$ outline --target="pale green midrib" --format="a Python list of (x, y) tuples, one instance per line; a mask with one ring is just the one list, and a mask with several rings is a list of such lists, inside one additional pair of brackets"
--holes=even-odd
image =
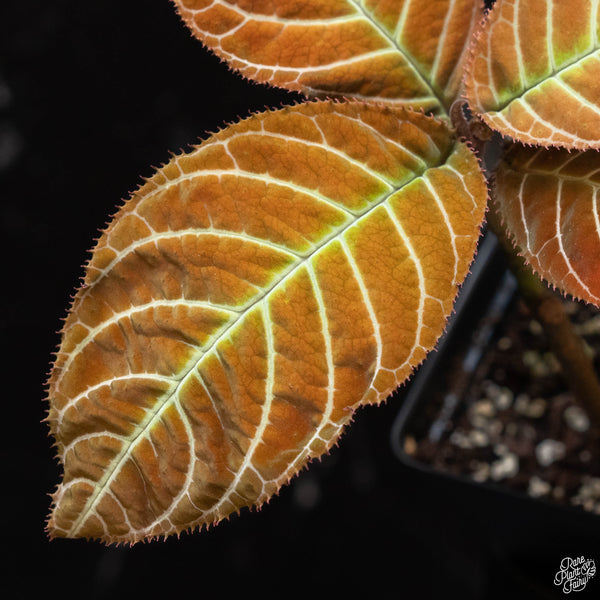
[(90, 497), (80, 515), (75, 521), (69, 532), (71, 536), (75, 537), (79, 529), (86, 521), (90, 512), (103, 494), (104, 489), (108, 487), (120, 471), (121, 466), (129, 456), (139, 438), (145, 435), (165, 408), (171, 405), (190, 374), (196, 370), (200, 364), (234, 328), (241, 324), (245, 318), (259, 303), (267, 300), (271, 294), (275, 291), (297, 272), (318, 253), (322, 251), (353, 227), (357, 225), (375, 210), (386, 202), (399, 191), (414, 181), (423, 177), (429, 170), (438, 168), (444, 165), (457, 147), (457, 141), (454, 141), (436, 164), (428, 166), (421, 172), (409, 178), (398, 187), (395, 187), (360, 215), (346, 223), (335, 233), (325, 238), (321, 244), (315, 244), (315, 249), (281, 274), (281, 278), (274, 281), (271, 286), (242, 312), (224, 328), (211, 344), (207, 346), (201, 357), (196, 360), (190, 359), (191, 367), (181, 375), (181, 379), (174, 389), (161, 402), (157, 399), (158, 406), (152, 411), (148, 411), (148, 417), (140, 423), (138, 432), (115, 458), (111, 468), (107, 468), (101, 480), (93, 484), (96, 489)]
[(598, 170), (583, 176), (571, 175), (562, 173), (559, 171), (549, 171), (538, 168), (518, 166), (513, 162), (506, 162), (506, 167), (515, 173), (522, 175), (530, 175), (544, 177), (552, 177), (562, 181), (584, 184), (596, 189), (600, 188), (600, 181), (594, 182), (591, 178)]
[(590, 179), (600, 171), (600, 167), (588, 172), (584, 175), (572, 175), (562, 172), (562, 169), (567, 168), (572, 161), (577, 158), (577, 154), (569, 153), (566, 162), (556, 169), (550, 170), (539, 167), (532, 166), (531, 162), (535, 160), (541, 153), (547, 153), (546, 148), (535, 152), (534, 156), (530, 157), (527, 162), (519, 164), (517, 159), (509, 156), (502, 161), (505, 168), (510, 170), (515, 173), (519, 174), (549, 177), (554, 177), (561, 180), (587, 184), (594, 188), (600, 188), (600, 181), (594, 181)]
[(600, 60), (600, 48), (596, 48), (591, 51), (583, 55), (579, 55), (570, 62), (553, 71), (538, 82), (525, 88), (521, 93), (512, 97), (508, 100), (502, 103), (496, 104), (488, 109), (483, 109), (487, 112), (501, 112), (511, 105), (514, 102), (522, 100), (527, 94), (554, 79), (558, 79), (558, 76), (577, 65), (578, 63), (587, 59), (597, 54)]
[(433, 84), (422, 71), (411, 55), (397, 43), (394, 39), (377, 21), (373, 16), (369, 13), (355, 0), (346, 0), (359, 12), (364, 16), (380, 34), (383, 37), (405, 58), (408, 64), (414, 72), (419, 80), (431, 91), (431, 94), (439, 104), (441, 112), (438, 116), (447, 119), (449, 118), (446, 101)]

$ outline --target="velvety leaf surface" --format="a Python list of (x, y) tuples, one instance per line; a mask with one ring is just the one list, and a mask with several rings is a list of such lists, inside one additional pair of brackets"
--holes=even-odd
[(553, 285), (576, 297), (600, 306), (600, 212), (599, 208), (600, 180), (599, 155), (597, 151), (571, 152), (561, 149), (547, 150), (515, 146), (498, 169), (496, 181), (497, 197), (501, 214), (523, 255), (536, 271)]
[(125, 203), (97, 244), (64, 328), (63, 338), (50, 381), (50, 422), (64, 469), (64, 480), (56, 492), (49, 527), (52, 536), (91, 537), (111, 541), (133, 541), (215, 522), (244, 506), (263, 503), (312, 458), (328, 450), (360, 404), (380, 402), (412, 373), (442, 332), (459, 284), (463, 280), (474, 252), (488, 193), (473, 153), (456, 141), (442, 122), (411, 111), (353, 103), (315, 102), (251, 117), (213, 136), (189, 154), (175, 157)]
[(600, 147), (600, 10), (597, 0), (499, 0), (492, 10), (474, 45), (473, 56), (467, 76), (467, 97), (472, 107), (490, 126), (515, 139), (529, 144), (550, 145), (578, 148)]
[(472, 30), (482, 14), (481, 0), (399, 0), (395, 1), (381, 0), (308, 0), (299, 3), (291, 0), (267, 1), (175, 0), (179, 12), (196, 37), (248, 78), (303, 92), (312, 97), (341, 96), (423, 107), (424, 111), (445, 114), (458, 93), (462, 72), (458, 65)]

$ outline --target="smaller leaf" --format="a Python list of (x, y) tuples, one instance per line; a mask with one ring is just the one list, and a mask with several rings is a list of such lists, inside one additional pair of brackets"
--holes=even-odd
[(499, 0), (489, 14), (472, 48), (472, 58), (466, 77), (466, 95), (472, 109), (481, 115), (486, 123), (503, 134), (527, 144), (559, 146), (577, 149), (600, 148), (600, 47), (599, 42), (600, 14), (597, 3), (588, 0)]
[(547, 149), (527, 148), (515, 145), (509, 152), (498, 170), (495, 184), (500, 213), (525, 258), (544, 279), (572, 296), (600, 306), (600, 217), (599, 210), (600, 170), (597, 165), (599, 156), (596, 151), (572, 152), (562, 149)]
[(482, 12), (482, 0), (451, 0), (390, 2), (345, 0), (318, 0), (263, 2), (207, 0), (175, 0), (179, 13), (196, 37), (243, 75), (253, 80), (301, 92), (310, 97), (341, 97), (376, 101), (394, 105), (410, 105), (444, 117), (458, 92), (466, 44)]

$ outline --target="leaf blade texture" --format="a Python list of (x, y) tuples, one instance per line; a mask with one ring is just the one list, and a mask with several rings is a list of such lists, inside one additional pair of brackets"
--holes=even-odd
[(98, 538), (108, 542), (137, 541), (217, 522), (244, 506), (261, 505), (312, 458), (328, 451), (359, 405), (382, 401), (412, 372), (439, 337), (474, 252), (487, 198), (486, 186), (472, 151), (456, 141), (442, 122), (415, 112), (354, 103), (314, 102), (253, 116), (214, 135), (189, 154), (173, 158), (125, 204), (99, 241), (86, 271), (85, 286), (76, 294), (50, 380), (50, 424), (64, 468), (64, 478), (55, 494), (49, 528), (52, 536)]
[(343, 0), (310, 0), (300, 3), (283, 0), (274, 3), (210, 0), (175, 0), (179, 13), (197, 38), (242, 74), (250, 79), (301, 92), (310, 97), (342, 97), (421, 107), (427, 112), (445, 115), (458, 92), (466, 43), (482, 13), (481, 0), (437, 0), (433, 2), (402, 0), (395, 2)]
[(489, 126), (518, 141), (528, 144), (565, 147), (579, 149), (600, 148), (600, 13), (597, 2), (578, 0), (567, 2), (560, 0), (501, 0), (494, 5), (476, 39), (466, 77), (466, 96), (473, 110), (479, 114)]
[(600, 306), (600, 270), (597, 265), (600, 254), (600, 213), (598, 205), (600, 190), (600, 178), (598, 170), (598, 154), (595, 150), (574, 152), (563, 149), (549, 149), (527, 148), (515, 145), (507, 154), (498, 169), (495, 182), (497, 203), (500, 213), (521, 253), (539, 275), (552, 285), (577, 298)]

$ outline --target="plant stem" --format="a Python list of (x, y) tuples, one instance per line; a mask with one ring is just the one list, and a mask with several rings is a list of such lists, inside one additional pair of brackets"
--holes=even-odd
[(566, 312), (562, 301), (525, 263), (519, 255), (492, 205), (488, 213), (488, 226), (496, 235), (508, 259), (509, 267), (516, 278), (520, 294), (529, 309), (542, 326), (549, 339), (551, 349), (560, 363), (563, 375), (578, 403), (583, 407), (594, 422), (600, 424), (600, 384), (591, 359), (586, 352), (583, 340), (576, 332)]

